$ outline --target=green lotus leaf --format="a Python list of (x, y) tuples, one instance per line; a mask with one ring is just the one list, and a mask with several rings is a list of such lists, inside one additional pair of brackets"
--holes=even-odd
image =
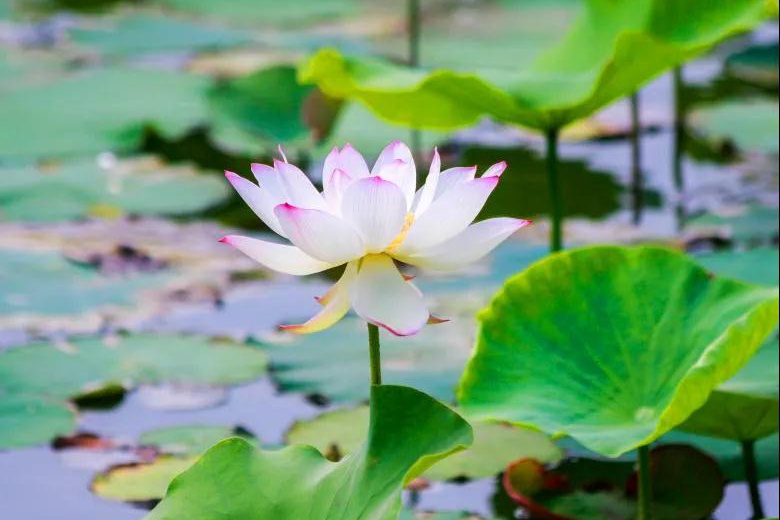
[(148, 463), (127, 464), (113, 467), (95, 477), (90, 486), (91, 491), (98, 496), (105, 499), (129, 502), (144, 502), (161, 499), (165, 494), (168, 487), (174, 478), (191, 467), (199, 459), (199, 455), (179, 456), (163, 455)]
[(122, 162), (108, 169), (101, 168), (92, 160), (71, 161), (51, 168), (25, 167), (0, 169), (0, 219), (46, 222), (81, 219), (94, 214), (113, 217), (125, 214), (150, 216), (190, 214), (205, 210), (226, 200), (230, 193), (222, 180), (213, 175), (198, 174), (193, 168), (185, 166), (169, 166), (148, 157)]
[(181, 136), (189, 129), (208, 120), (204, 94), (211, 80), (207, 77), (182, 73), (140, 68), (116, 67), (75, 72), (55, 81), (35, 83), (4, 91), (0, 99), (0, 120), (16, 122), (0, 127), (0, 157), (7, 160), (32, 162), (36, 160), (102, 152), (107, 150), (126, 151), (136, 149), (142, 142), (145, 129), (150, 126), (169, 137)]
[(771, 286), (778, 286), (780, 278), (777, 267), (780, 260), (777, 248), (756, 248), (745, 251), (722, 251), (698, 255), (695, 257), (698, 262), (718, 275), (734, 278), (745, 282)]
[(71, 432), (75, 425), (76, 419), (73, 407), (61, 401), (37, 395), (6, 395), (0, 392), (0, 449), (23, 447), (47, 442), (57, 435), (65, 435)]
[[(3, 289), (0, 295), (0, 324), (11, 326), (24, 326), (30, 322), (45, 322), (50, 324), (54, 319), (68, 320), (70, 324), (78, 317), (108, 314), (112, 311), (138, 305), (143, 293), (171, 281), (172, 275), (168, 272), (142, 273), (120, 277), (103, 276), (95, 270), (76, 265), (55, 253), (0, 249), (0, 285)], [(51, 203), (57, 206), (57, 198)]]
[(107, 387), (118, 385), (124, 388), (164, 382), (185, 385), (225, 385), (251, 381), (263, 373), (266, 367), (266, 357), (263, 353), (249, 347), (211, 341), (205, 338), (190, 336), (139, 334), (108, 339), (96, 338), (75, 339), (65, 344), (39, 343), (0, 351), (0, 423), (3, 427), (0, 436), (0, 448), (36, 444), (71, 431), (75, 423), (75, 417), (69, 401)]
[(108, 339), (89, 337), (71, 340), (65, 345), (47, 343), (31, 344), (0, 352), (0, 392), (7, 394), (32, 394), (67, 399), (116, 382), (126, 387), (163, 382), (194, 385), (224, 385), (251, 381), (263, 373), (266, 367), (266, 357), (264, 353), (249, 347), (192, 336), (180, 336), (169, 334), (135, 334)]
[(102, 54), (114, 56), (118, 55), (123, 56), (136, 54), (181, 51), (190, 52), (203, 49), (211, 49), (240, 46), (251, 42), (247, 34), (239, 31), (215, 28), (186, 21), (173, 19), (169, 16), (156, 16), (141, 14), (135, 14), (113, 19), (109, 19), (98, 25), (87, 28), (75, 29), (70, 32), (71, 39), (78, 45), (96, 50)]
[(333, 49), (322, 50), (300, 68), (300, 79), (305, 82), (315, 83), (329, 96), (358, 100), (387, 121), (422, 128), (447, 129), (471, 125), (486, 115), (497, 120), (543, 130), (562, 127), (634, 91), (658, 75), (704, 52), (728, 36), (748, 30), (777, 11), (776, 3), (771, 0), (737, 0), (726, 3), (713, 3), (707, 0), (688, 0), (671, 3), (665, 0), (640, 0), (618, 4), (605, 0), (588, 0), (584, 11), (561, 42), (544, 53), (526, 70), (517, 72), (481, 71), (476, 74), (464, 74), (442, 69), (431, 72), (415, 71), (372, 58), (345, 58)]
[(307, 0), (289, 0), (285, 3), (272, 0), (223, 0), (216, 2), (205, 0), (155, 0), (158, 4), (189, 13), (244, 23), (262, 23), (268, 25), (298, 25), (327, 18), (335, 18), (353, 14), (361, 8), (361, 3), (357, 0), (323, 0), (313, 3)]
[(777, 100), (756, 98), (758, 99), (730, 100), (697, 109), (690, 114), (689, 119), (691, 127), (710, 141), (719, 142), (729, 141), (743, 151), (757, 151), (772, 154), (778, 154), (778, 128), (780, 124), (779, 108)]
[[(459, 478), (477, 478), (492, 477), (501, 471), (513, 460), (521, 458), (534, 458), (544, 463), (555, 462), (561, 458), (561, 450), (545, 435), (540, 432), (499, 423), (473, 422), (474, 443), (470, 448), (436, 464), (423, 475), (430, 480), (447, 480)], [(330, 459), (341, 457), (358, 449), (368, 430), (369, 414), (368, 405), (355, 408), (337, 410), (323, 414), (311, 420), (295, 423), (286, 436), (287, 444), (310, 444)]]
[(213, 445), (222, 440), (232, 437), (242, 437), (251, 442), (257, 442), (252, 436), (242, 429), (216, 425), (183, 425), (156, 429), (147, 432), (140, 436), (139, 443), (145, 446), (154, 446), (163, 453), (175, 455), (200, 455)]
[(204, 520), (235, 518), (246, 520), (263, 520), (274, 518), (358, 520), (368, 518), (396, 520), (400, 512), (402, 487), (439, 460), (468, 446), (472, 440), (471, 428), (460, 416), (430, 397), (411, 388), (396, 386), (374, 386), (372, 390), (371, 428), (362, 449), (337, 463), (329, 462), (314, 447), (297, 445), (276, 451), (258, 450), (244, 440), (228, 439), (212, 448), (191, 468), (177, 477), (171, 484), (165, 498), (146, 518), (150, 520), (197, 518)]
[(779, 71), (778, 62), (778, 43), (756, 45), (729, 55), (726, 60), (726, 67), (729, 73), (734, 76), (748, 82), (771, 88), (775, 88), (778, 82)]
[(478, 317), (480, 324), (476, 349), (461, 380), (458, 397), (464, 412), (478, 418), (493, 418), (536, 427), (551, 434), (569, 434), (589, 449), (607, 456), (615, 456), (649, 443), (676, 426), (706, 402), (711, 392), (745, 365), (778, 323), (778, 291), (715, 277), (684, 254), (656, 247), (629, 248), (602, 246), (574, 250), (549, 257), (509, 280), (487, 308)]
[(758, 204), (751, 204), (740, 207), (726, 208), (717, 212), (703, 214), (691, 219), (686, 225), (689, 230), (699, 234), (710, 233), (739, 242), (746, 242), (750, 244), (759, 243), (765, 243), (777, 240), (779, 228), (779, 212), (777, 207), (766, 206)]

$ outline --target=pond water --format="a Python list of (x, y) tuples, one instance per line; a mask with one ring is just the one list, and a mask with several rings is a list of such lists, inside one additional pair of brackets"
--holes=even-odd
[[(597, 120), (617, 134), (597, 139), (565, 141), (561, 148), (564, 204), (571, 221), (568, 233), (570, 244), (602, 242), (673, 239), (691, 246), (713, 247), (721, 245), (709, 235), (679, 229), (696, 216), (755, 201), (777, 207), (777, 155), (749, 154), (748, 160), (739, 162), (693, 159), (697, 151), (689, 149), (684, 157), (673, 157), (673, 88), (671, 76), (666, 74), (641, 91), (641, 118), (646, 128), (641, 137), (644, 207), (637, 209), (632, 198), (630, 147), (620, 131), (628, 128), (629, 104), (622, 100), (599, 114)], [(286, 432), (294, 423), (351, 403), (335, 403), (326, 395), (309, 395), (281, 388), (272, 363), (270, 373), (250, 383), (227, 388), (182, 388), (164, 384), (143, 386), (127, 393), (118, 405), (104, 409), (87, 408), (80, 413), (78, 431), (92, 433), (115, 442), (112, 448), (58, 450), (47, 445), (0, 451), (0, 518), (11, 520), (137, 520), (147, 511), (142, 506), (101, 499), (89, 490), (94, 477), (111, 466), (143, 460), (143, 453), (115, 445), (133, 446), (141, 434), (160, 427), (191, 424), (241, 427), (256, 436), (265, 447), (284, 444)], [(468, 290), (495, 288), (513, 269), (518, 247), (529, 258), (539, 256), (546, 234), (544, 216), (550, 211), (540, 140), (529, 134), (487, 122), (451, 137), (444, 147), (445, 162), (485, 166), (506, 159), (511, 167), (481, 217), (500, 215), (543, 218), (538, 230), (529, 231), (532, 243), (509, 242), (494, 254), (493, 272), (470, 273), (474, 280), (463, 282)], [(326, 277), (301, 280), (277, 277), (263, 280), (231, 280), (219, 288), (219, 304), (205, 298), (184, 298), (160, 312), (134, 320), (134, 330), (262, 340), (276, 337), (276, 325), (311, 315), (317, 306), (312, 297), (323, 293), (331, 283)], [(407, 492), (404, 501), (422, 511), (468, 511), (489, 518), (521, 518), (494, 478), (463, 482), (437, 483), (413, 496)], [(141, 151), (160, 155), (172, 163), (189, 158), (205, 168), (245, 169), (254, 156), (216, 149), (198, 130), (171, 139), (147, 134)], [(692, 100), (709, 98), (717, 88), (733, 90), (723, 69), (724, 50), (714, 57), (700, 60), (684, 68)], [(743, 484), (729, 484), (715, 520), (740, 520), (749, 517), (747, 489)], [(249, 211), (233, 198), (229, 203), (203, 214), (201, 218), (219, 220), (221, 226), (246, 226), (258, 230)], [(12, 324), (0, 331), (0, 349), (23, 345), (38, 339), (62, 336), (62, 329), (30, 332)], [(766, 514), (779, 515), (777, 479), (761, 483)], [(777, 27), (771, 24), (738, 43), (737, 47), (777, 42)], [(686, 184), (681, 194), (671, 174), (675, 160), (681, 160)], [(121, 322), (92, 328), (91, 334), (123, 327)], [(312, 153), (311, 169), (316, 171), (321, 154)], [(428, 281), (442, 293), (449, 282)], [(631, 225), (637, 211), (642, 215), (637, 225)], [(54, 2), (56, 10), (73, 2)]]

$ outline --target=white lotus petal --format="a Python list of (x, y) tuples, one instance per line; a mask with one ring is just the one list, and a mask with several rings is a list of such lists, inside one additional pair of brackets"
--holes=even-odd
[(369, 173), (368, 167), (366, 162), (362, 155), (353, 148), (350, 144), (347, 144), (340, 150), (335, 146), (324, 160), (323, 169), (323, 185), (327, 185), (328, 181), (335, 170), (341, 170), (347, 173), (351, 178), (356, 179), (367, 177)]
[(406, 281), (398, 270), (389, 256), (383, 254), (379, 255), (368, 255), (363, 260), (351, 292), (352, 307), (359, 316), (370, 323), (383, 327), (396, 335), (403, 336), (415, 334), (425, 325), (429, 317), (429, 312), (419, 291)]
[(337, 216), (341, 215), (341, 208), (343, 196), (346, 189), (354, 180), (346, 171), (340, 169), (336, 169), (324, 184), (323, 195), (328, 206), (329, 212)]
[(480, 259), (491, 251), (517, 230), (530, 224), (528, 220), (509, 218), (493, 218), (473, 224), (445, 242), (427, 249), (422, 249), (409, 256), (397, 255), (399, 260), (413, 265), (432, 270), (454, 270), (462, 268)]
[(404, 224), (406, 213), (406, 201), (404, 195), (396, 184), (375, 176), (354, 181), (346, 190), (343, 197), (341, 212), (345, 220), (349, 222), (359, 232), (368, 253), (377, 253), (383, 251), (400, 233)]
[(371, 175), (377, 175), (386, 180), (393, 182), (399, 186), (405, 195), (407, 202), (407, 208), (410, 208), (414, 198), (416, 187), (416, 170), (414, 160), (410, 150), (405, 144), (397, 140), (391, 143), (383, 150), (372, 168)]
[(419, 215), (428, 209), (433, 200), (436, 193), (440, 175), (441, 163), (440, 157), (437, 149), (435, 148), (433, 157), (425, 183), (419, 192), (419, 198), (416, 198), (414, 208), (414, 214)]
[(448, 191), (453, 187), (457, 185), (474, 179), (477, 169), (476, 165), (469, 167), (456, 167), (445, 170), (439, 175), (436, 192), (434, 198), (438, 198), (444, 193)]
[(238, 235), (228, 235), (219, 240), (232, 246), (259, 263), (275, 271), (288, 274), (301, 276), (316, 273), (333, 267), (338, 264), (324, 262), (314, 258), (292, 245), (280, 244)]
[(340, 264), (358, 258), (364, 254), (365, 250), (361, 238), (351, 225), (340, 218), (327, 212), (313, 209), (298, 208), (290, 204), (283, 204), (276, 207), (274, 211), (285, 233), (292, 243), (308, 254), (325, 262)]
[(507, 168), (507, 164), (504, 160), (500, 162), (492, 165), (483, 173), (482, 177), (491, 177), (493, 176), (500, 177)]
[(420, 215), (412, 224), (406, 237), (396, 250), (397, 255), (410, 256), (422, 250), (429, 248), (444, 242), (462, 231), (476, 218), (490, 194), (498, 183), (498, 177), (488, 177), (475, 179), (457, 184), (434, 200), (429, 209)]
[(285, 236), (277, 219), (272, 209), (278, 204), (269, 193), (243, 177), (232, 172), (226, 171), (225, 176), (243, 200), (266, 225), (275, 232), (285, 238)]
[(287, 202), (287, 196), (286, 191), (280, 179), (279, 174), (273, 167), (264, 164), (256, 163), (252, 163), (251, 168), (252, 172), (257, 180), (260, 188), (266, 191), (272, 199), (276, 201), (276, 205)]
[(337, 322), (349, 311), (350, 305), (350, 300), (349, 295), (351, 287), (356, 278), (357, 272), (357, 262), (350, 262), (347, 265), (343, 274), (336, 284), (333, 285), (327, 294), (328, 298), (319, 300), (323, 305), (321, 311), (303, 324), (291, 325), (281, 325), (280, 329), (299, 334), (305, 334), (317, 332), (325, 329), (331, 326)]
[(279, 178), (287, 196), (285, 201), (299, 208), (325, 210), (326, 206), (324, 199), (306, 175), (297, 167), (291, 164), (275, 160), (274, 167), (278, 173)]

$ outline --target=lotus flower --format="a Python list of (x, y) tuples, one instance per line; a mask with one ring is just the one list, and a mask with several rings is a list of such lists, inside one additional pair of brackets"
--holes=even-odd
[(293, 275), (308, 275), (345, 264), (346, 268), (337, 283), (318, 301), (324, 308), (304, 324), (280, 327), (293, 332), (308, 333), (322, 330), (336, 323), (352, 308), (363, 319), (401, 336), (416, 334), (426, 323), (440, 321), (432, 318), (421, 293), (397, 268), (395, 260), (430, 270), (457, 270), (481, 258), (529, 221), (510, 218), (494, 218), (472, 224), (507, 166), (504, 162), (493, 165), (480, 177), (475, 177), (477, 167), (458, 167), (440, 171), (440, 156), (435, 152), (424, 186), (416, 191), (416, 169), (410, 149), (398, 140), (385, 148), (370, 171), (364, 158), (350, 145), (333, 149), (324, 161), (322, 194), (318, 191), (300, 169), (286, 161), (275, 160), (273, 167), (254, 163), (251, 168), (259, 186), (232, 172), (225, 175), (242, 198), (268, 227), (292, 244), (284, 244), (235, 235), (220, 239), (272, 270)]

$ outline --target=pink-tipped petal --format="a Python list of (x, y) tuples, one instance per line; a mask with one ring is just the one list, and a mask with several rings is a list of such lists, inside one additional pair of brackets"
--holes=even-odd
[(327, 185), (328, 181), (335, 170), (341, 170), (347, 173), (351, 178), (356, 179), (367, 177), (369, 174), (367, 163), (360, 153), (355, 150), (350, 144), (346, 144), (341, 150), (335, 148), (329, 153), (324, 162), (323, 167), (323, 185)]
[(285, 201), (297, 207), (309, 209), (326, 210), (326, 205), (322, 196), (314, 186), (307, 176), (297, 167), (286, 162), (274, 161), (274, 167), (277, 172), (280, 182), (284, 188), (286, 195)]
[(343, 196), (341, 211), (343, 218), (352, 224), (360, 235), (368, 253), (377, 253), (383, 251), (400, 233), (404, 224), (407, 206), (404, 195), (397, 185), (380, 177), (372, 176), (355, 181), (346, 190)]
[(264, 190), (248, 180), (232, 172), (226, 171), (225, 176), (237, 192), (242, 199), (263, 222), (273, 231), (283, 237), (286, 237), (273, 211), (273, 209), (278, 203), (272, 195), (268, 191)]
[(371, 174), (380, 176), (384, 179), (392, 182), (399, 186), (406, 197), (407, 201), (407, 208), (410, 208), (413, 201), (416, 189), (416, 169), (413, 156), (410, 150), (403, 142), (396, 140), (389, 144), (381, 153), (371, 170)]
[(479, 222), (468, 227), (460, 233), (443, 243), (428, 249), (423, 249), (410, 256), (399, 255), (399, 259), (407, 263), (427, 269), (442, 271), (460, 269), (478, 260), (486, 255), (510, 236), (517, 230), (530, 224), (528, 220), (508, 218), (495, 218)]
[(435, 199), (427, 211), (418, 216), (410, 228), (408, 234), (396, 250), (399, 255), (411, 255), (442, 243), (453, 237), (465, 229), (479, 213), (498, 182), (498, 177), (476, 178), (456, 185)]
[(274, 211), (284, 232), (292, 243), (309, 255), (325, 262), (340, 264), (363, 256), (365, 248), (359, 235), (350, 224), (338, 217), (321, 210), (299, 208), (289, 204), (283, 204), (276, 207)]
[(495, 164), (489, 167), (484, 173), (481, 177), (492, 177), (494, 176), (499, 177), (503, 174), (507, 167), (507, 163), (504, 161)]
[(425, 183), (421, 189), (419, 198), (414, 209), (414, 215), (420, 215), (429, 208), (435, 196), (440, 176), (441, 164), (440, 156), (437, 149), (435, 147), (433, 157)]
[(348, 311), (350, 307), (349, 292), (352, 285), (356, 277), (357, 269), (355, 262), (350, 262), (347, 266), (344, 273), (337, 283), (333, 285), (327, 294), (327, 302), (324, 298), (319, 301), (323, 306), (322, 310), (303, 324), (291, 325), (283, 325), (278, 328), (283, 330), (298, 334), (307, 334), (321, 331), (331, 326), (340, 320)]
[(324, 262), (308, 255), (295, 246), (275, 243), (237, 235), (224, 236), (220, 241), (234, 247), (249, 257), (272, 270), (283, 273), (302, 276), (320, 272), (335, 266), (335, 264)]
[(335, 215), (341, 215), (341, 209), (343, 196), (346, 189), (354, 180), (345, 170), (335, 169), (324, 184), (324, 188), (323, 195), (328, 206), (329, 212)]
[(368, 255), (363, 260), (351, 292), (352, 307), (359, 316), (370, 323), (378, 325), (399, 336), (406, 336), (414, 334), (424, 327), (429, 317), (429, 312), (419, 291), (406, 281), (396, 267), (391, 258), (386, 255)]
[(458, 167), (450, 168), (441, 172), (439, 178), (434, 198), (435, 199), (441, 196), (455, 186), (474, 179), (477, 171), (477, 166), (471, 166), (469, 167)]
[(261, 189), (265, 190), (276, 203), (273, 205), (277, 205), (287, 201), (287, 195), (278, 173), (272, 166), (258, 163), (252, 163), (251, 168), (252, 172), (256, 179)]

